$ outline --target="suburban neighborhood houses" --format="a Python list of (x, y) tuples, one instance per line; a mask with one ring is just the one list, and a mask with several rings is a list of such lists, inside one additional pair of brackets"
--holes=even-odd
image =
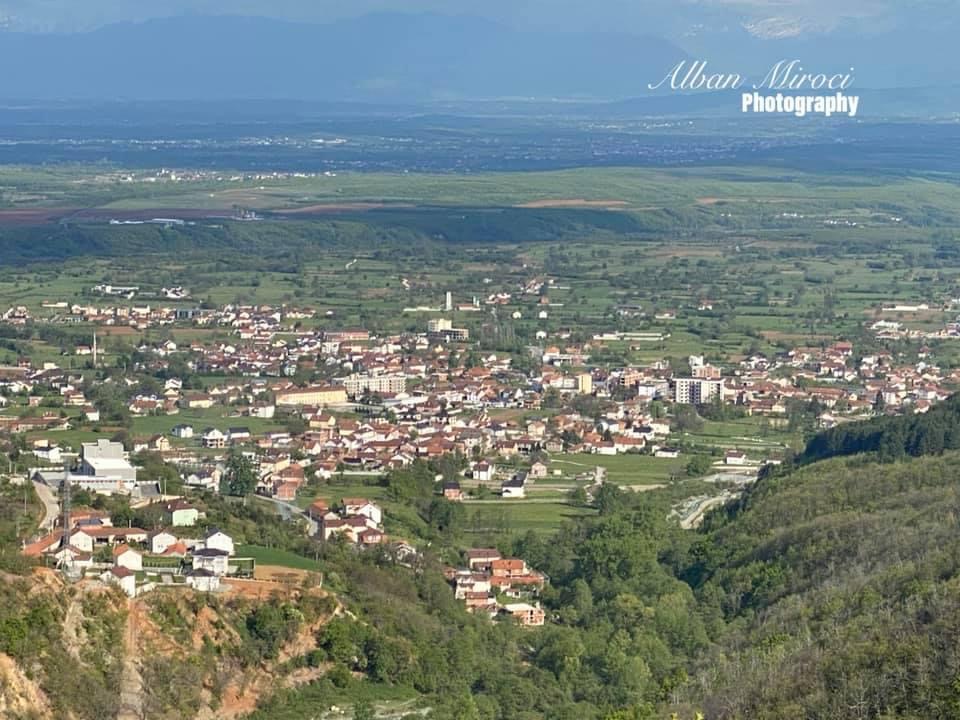
[[(174, 531), (175, 527), (150, 531), (132, 527), (115, 527), (107, 513), (83, 508), (74, 508), (69, 515), (70, 528), (65, 530), (63, 525), (22, 548), (23, 555), (45, 559), (72, 578), (91, 577), (117, 585), (131, 598), (160, 586), (182, 586), (205, 591), (216, 591), (223, 577), (252, 577), (255, 566), (253, 558), (237, 558), (232, 538), (215, 527), (180, 538)], [(167, 508), (173, 507), (173, 514), (195, 509), (179, 501), (167, 503)]]
[[(882, 414), (925, 412), (960, 383), (960, 371), (939, 369), (923, 350), (910, 363), (885, 350), (862, 351), (846, 340), (728, 358), (693, 355), (626, 364), (595, 361), (622, 344), (651, 342), (645, 333), (601, 330), (575, 338), (571, 330), (539, 331), (523, 357), (483, 348), (470, 318), (481, 309), (531, 303), (546, 315), (555, 280), (537, 275), (515, 289), (455, 307), (449, 297), (440, 315), (405, 332), (379, 334), (360, 327), (316, 326), (322, 311), (300, 305), (229, 304), (195, 309), (182, 286), (158, 304), (136, 304), (139, 289), (104, 285), (89, 304), (61, 304), (46, 318), (19, 306), (4, 313), (8, 322), (39, 325), (81, 321), (96, 329), (90, 341), (76, 345), (62, 362), (24, 360), (0, 368), (0, 432), (21, 438), (24, 475), (52, 495), (44, 529), (22, 552), (69, 571), (118, 585), (131, 597), (160, 583), (216, 592), (223, 578), (249, 577), (257, 563), (237, 552), (230, 536), (207, 524), (205, 507), (211, 499), (250, 495), (270, 510), (302, 523), (304, 535), (322, 543), (343, 543), (359, 551), (402, 547), (406, 563), (418, 553), (408, 525), (390, 515), (391, 475), (430, 467), (434, 518), (460, 517), (478, 532), (506, 522), (498, 513), (539, 504), (591, 509), (609, 482), (640, 492), (669, 486), (684, 477), (703, 477), (704, 489), (676, 503), (671, 514), (685, 527), (697, 525), (707, 510), (749, 484), (763, 465), (779, 463), (796, 449), (787, 441), (798, 424), (818, 430)], [(546, 621), (537, 599), (547, 579), (524, 562), (489, 550), (469, 550), (463, 567), (447, 570), (455, 595), (470, 610), (536, 627)], [(65, 508), (69, 496), (115, 498), (151, 519), (146, 528), (114, 526), (111, 517), (84, 507)], [(164, 331), (141, 341), (124, 372), (106, 371), (109, 332), (117, 327)], [(178, 329), (202, 332), (193, 340), (174, 339)], [(709, 434), (703, 424), (740, 429)], [(873, 330), (890, 334), (898, 329), (874, 323)], [(620, 317), (644, 316), (636, 307)], [(695, 312), (711, 311), (703, 301)]]
[(460, 568), (448, 568), (446, 573), (454, 588), (455, 598), (463, 601), (470, 612), (486, 614), (493, 618), (502, 615), (508, 616), (525, 626), (542, 626), (545, 621), (545, 614), (535, 599), (546, 583), (546, 578), (541, 574), (529, 568), (522, 559), (503, 558), (498, 551), (491, 549), (470, 549), (465, 552), (466, 567)]

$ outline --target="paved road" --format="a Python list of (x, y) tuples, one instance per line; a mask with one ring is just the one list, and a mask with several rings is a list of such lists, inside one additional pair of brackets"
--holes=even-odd
[(305, 511), (295, 505), (264, 496), (257, 496), (258, 498), (269, 502), (275, 505), (279, 513), (283, 519), (288, 520), (294, 517), (302, 518), (307, 521), (309, 529), (309, 536), (316, 535), (319, 531), (319, 524), (314, 520), (308, 517)]
[(51, 530), (60, 512), (58, 499), (49, 486), (42, 482), (34, 481), (34, 485), (36, 492), (44, 507), (44, 515), (40, 523), (40, 528), (46, 530)]
[(735, 494), (726, 491), (720, 495), (709, 498), (702, 501), (698, 504), (692, 513), (685, 518), (681, 520), (680, 524), (682, 529), (692, 529), (700, 526), (707, 512), (714, 508), (727, 502), (733, 498)]

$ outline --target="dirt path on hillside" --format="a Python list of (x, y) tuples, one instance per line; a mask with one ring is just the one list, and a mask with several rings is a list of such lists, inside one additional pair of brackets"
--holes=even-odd
[(124, 636), (124, 655), (120, 687), (120, 709), (117, 716), (117, 720), (144, 720), (143, 707), (143, 682), (140, 670), (140, 655), (137, 636), (138, 627), (142, 624), (144, 617), (144, 610), (142, 604), (135, 600), (128, 602), (128, 609), (126, 625)]

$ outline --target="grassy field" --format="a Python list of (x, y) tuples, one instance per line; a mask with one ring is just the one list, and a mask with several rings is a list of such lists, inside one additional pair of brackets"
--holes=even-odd
[(678, 436), (685, 440), (706, 448), (735, 449), (757, 453), (773, 450), (779, 450), (793, 446), (803, 438), (797, 433), (773, 427), (760, 416), (753, 416), (723, 422), (705, 421), (703, 429), (695, 433), (683, 433)]
[(287, 551), (253, 545), (238, 545), (236, 551), (237, 557), (251, 557), (260, 565), (271, 565), (300, 570), (319, 572), (320, 568), (318, 562)]
[[(363, 498), (371, 500), (382, 501), (386, 496), (387, 488), (377, 485), (366, 485), (359, 482), (352, 482), (348, 484), (326, 484), (315, 490), (308, 490), (297, 497), (294, 504), (304, 509), (317, 499), (322, 499), (333, 505), (337, 503), (343, 498)], [(356, 476), (346, 476), (351, 479)]]
[(589, 508), (575, 507), (563, 502), (534, 502), (527, 500), (505, 500), (488, 502), (465, 502), (467, 513), (467, 527), (471, 529), (467, 536), (474, 534), (488, 534), (492, 530), (503, 532), (524, 533), (531, 530), (540, 533), (550, 533), (556, 531), (564, 522), (595, 515), (596, 511)]
[[(559, 469), (569, 475), (592, 472), (597, 465), (607, 469), (607, 480), (620, 485), (646, 485), (667, 483), (674, 477), (683, 475), (687, 460), (681, 457), (676, 459), (659, 458), (643, 455), (626, 454), (610, 456), (591, 454), (552, 454), (550, 458), (550, 470)], [(548, 478), (540, 482), (549, 483), (552, 478)]]
[(10, 166), (0, 169), (0, 184), (30, 187), (31, 195), (17, 203), (17, 207), (98, 206), (116, 210), (178, 208), (231, 208), (236, 205), (260, 209), (300, 209), (317, 204), (359, 203), (477, 205), (498, 206), (577, 199), (592, 201), (618, 201), (633, 209), (697, 204), (704, 208), (739, 204), (777, 206), (792, 210), (823, 206), (868, 218), (874, 207), (863, 199), (910, 208), (925, 206), (957, 207), (956, 193), (950, 179), (793, 172), (781, 177), (768, 168), (732, 166), (662, 169), (640, 168), (587, 168), (545, 172), (454, 174), (404, 173), (338, 173), (336, 177), (316, 177), (248, 180), (240, 182), (154, 183), (125, 183), (102, 168), (74, 166), (45, 169)]
[(225, 407), (214, 407), (207, 409), (185, 409), (174, 415), (147, 416), (134, 418), (132, 431), (135, 436), (151, 436), (157, 434), (169, 435), (170, 430), (177, 425), (185, 424), (192, 425), (196, 434), (200, 434), (206, 429), (212, 427), (223, 431), (233, 427), (249, 428), (250, 432), (256, 434), (271, 431), (280, 431), (284, 429), (282, 424), (274, 421), (258, 418), (229, 416), (230, 409)]

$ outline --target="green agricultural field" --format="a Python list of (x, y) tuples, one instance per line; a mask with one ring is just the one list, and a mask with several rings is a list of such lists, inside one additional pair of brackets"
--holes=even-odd
[(239, 182), (124, 183), (101, 168), (63, 167), (47, 171), (10, 165), (0, 173), (0, 184), (30, 188), (31, 199), (24, 198), (17, 207), (96, 206), (117, 210), (179, 208), (231, 208), (237, 205), (260, 209), (303, 209), (322, 204), (362, 203), (501, 206), (583, 200), (630, 210), (698, 205), (703, 211), (718, 208), (755, 212), (771, 207), (804, 215), (791, 218), (793, 225), (815, 222), (819, 218), (838, 216), (865, 219), (875, 218), (878, 209), (891, 205), (909, 212), (929, 205), (944, 209), (960, 210), (953, 184), (948, 179), (820, 173), (791, 171), (789, 178), (776, 177), (768, 168), (732, 166), (662, 169), (640, 168), (585, 168), (545, 172), (472, 174), (468, 175), (396, 173), (340, 173), (335, 177), (262, 179)]
[[(384, 332), (423, 331), (431, 312), (405, 312), (403, 308), (439, 307), (446, 290), (454, 289), (457, 303), (503, 291), (513, 297), (496, 315), (481, 302), (479, 312), (452, 312), (451, 317), (494, 350), (503, 336), (529, 345), (538, 333), (569, 329), (582, 341), (598, 331), (660, 334), (662, 339), (605, 342), (602, 353), (612, 365), (706, 353), (713, 362), (735, 362), (750, 352), (772, 353), (783, 347), (859, 336), (885, 303), (923, 301), (939, 307), (952, 295), (960, 261), (943, 241), (945, 228), (960, 226), (953, 186), (945, 180), (797, 174), (787, 183), (752, 169), (701, 168), (680, 170), (596, 169), (518, 175), (446, 176), (343, 175), (333, 179), (350, 198), (401, 198), (412, 202), (429, 197), (430, 206), (287, 220), (179, 228), (84, 226), (95, 253), (115, 254), (111, 260), (89, 257), (44, 264), (17, 263), (0, 280), (0, 306), (24, 304), (39, 317), (52, 318), (59, 312), (41, 306), (48, 301), (92, 303), (125, 302), (91, 295), (93, 281), (140, 285), (145, 295), (126, 304), (144, 303), (163, 285), (187, 285), (195, 299), (185, 304), (232, 302), (307, 305), (318, 313), (299, 327), (315, 329), (356, 324)], [(230, 340), (230, 330), (184, 326), (102, 339), (105, 363), (121, 363), (136, 343), (171, 336), (179, 342)], [(84, 367), (86, 360), (67, 355), (79, 341), (89, 342), (92, 327), (60, 326), (63, 337), (33, 342), (27, 351), (33, 358)], [(527, 208), (477, 209), (485, 203), (519, 205), (529, 198), (571, 195), (624, 200), (619, 210)], [(535, 275), (552, 278), (545, 305), (517, 290)], [(951, 319), (949, 312), (904, 319), (910, 327), (934, 330)], [(933, 230), (926, 215), (928, 195), (941, 214)], [(938, 350), (952, 363), (959, 352), (946, 340)], [(22, 349), (0, 344), (0, 354), (9, 362)], [(856, 218), (857, 227), (824, 224), (842, 217)], [(302, 180), (322, 190), (332, 178)], [(30, 235), (8, 241), (38, 247)], [(448, 209), (437, 204), (468, 201), (472, 204)], [(623, 305), (641, 308), (632, 314), (617, 313)], [(657, 320), (663, 311), (675, 312), (675, 320)]]

